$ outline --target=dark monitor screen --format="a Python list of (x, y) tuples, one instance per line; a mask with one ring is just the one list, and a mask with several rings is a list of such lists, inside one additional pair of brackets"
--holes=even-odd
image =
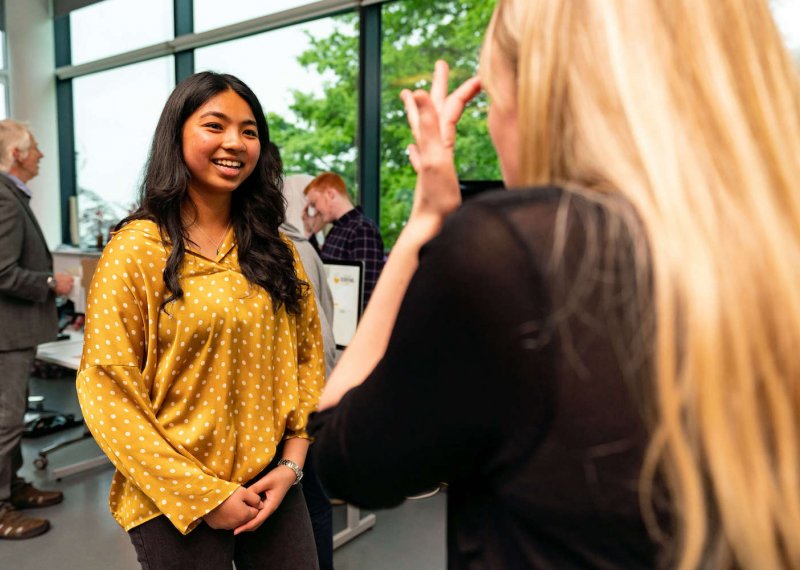
[(461, 191), (462, 199), (465, 201), (482, 193), (491, 190), (504, 189), (504, 184), (502, 180), (459, 180), (459, 186)]

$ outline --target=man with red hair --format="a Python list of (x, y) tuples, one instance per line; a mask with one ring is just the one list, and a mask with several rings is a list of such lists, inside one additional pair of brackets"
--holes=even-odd
[(368, 303), (384, 263), (384, 246), (379, 230), (375, 223), (365, 216), (360, 207), (355, 207), (348, 196), (345, 181), (338, 175), (331, 172), (324, 172), (312, 180), (304, 190), (307, 201), (304, 217), (305, 232), (311, 237), (311, 244), (318, 245), (314, 237), (327, 223), (333, 223), (332, 227), (319, 251), (323, 261), (364, 261), (364, 304)]

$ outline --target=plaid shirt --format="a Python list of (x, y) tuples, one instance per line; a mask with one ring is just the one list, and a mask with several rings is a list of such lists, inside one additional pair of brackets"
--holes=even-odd
[[(319, 254), (324, 261), (363, 261), (365, 266), (364, 283), (364, 306), (369, 300), (384, 264), (384, 245), (377, 226), (363, 214), (361, 208), (357, 207), (345, 214), (333, 223), (333, 227), (327, 235)], [(316, 240), (312, 236), (311, 243), (319, 249)]]

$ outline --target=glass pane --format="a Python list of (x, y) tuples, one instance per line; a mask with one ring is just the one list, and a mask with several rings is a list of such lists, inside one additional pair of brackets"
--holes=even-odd
[(169, 40), (174, 38), (173, 5), (172, 0), (105, 0), (70, 13), (70, 33), (72, 64), (79, 64), (137, 49)]
[(775, 20), (790, 50), (800, 65), (800, 1), (796, 0), (771, 0), (770, 4), (774, 14)]
[(233, 74), (249, 85), (258, 96), (267, 116), (272, 140), (280, 147), (286, 173), (305, 173), (313, 175), (325, 170), (332, 170), (342, 175), (355, 198), (358, 55), (358, 40), (355, 14), (344, 14), (195, 50), (195, 66), (197, 71), (208, 70)]
[(220, 0), (194, 0), (194, 7), (193, 12), (195, 32), (201, 32), (231, 24), (309, 4), (317, 0), (281, 0), (277, 1), (251, 0), (226, 0), (222, 10)]
[(7, 108), (7, 86), (3, 81), (0, 85), (0, 120), (8, 118)]
[[(381, 163), (381, 186), (380, 193), (381, 229), (387, 249), (393, 245), (409, 214), (412, 202), (415, 176), (406, 154), (406, 147), (413, 141), (399, 96), (402, 89), (429, 88), (434, 64), (437, 59), (445, 59), (451, 66), (451, 90), (476, 73), (482, 38), (495, 4), (495, 0), (476, 0), (469, 2), (454, 0), (431, 2), (427, 0), (402, 0), (383, 5)], [(500, 180), (499, 168), (486, 125), (487, 99), (482, 95), (468, 107), (459, 123), (456, 156), (458, 175), (463, 180)]]
[(171, 56), (76, 78), (73, 83), (74, 117), (80, 241), (82, 246), (95, 246), (98, 234), (107, 239), (108, 228), (131, 211), (136, 200), (140, 179), (157, 121), (166, 100), (174, 86), (174, 61)]

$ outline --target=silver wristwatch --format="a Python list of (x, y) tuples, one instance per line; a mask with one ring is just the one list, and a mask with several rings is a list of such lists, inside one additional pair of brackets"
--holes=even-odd
[(295, 480), (293, 485), (297, 485), (303, 477), (303, 472), (301, 468), (294, 461), (284, 458), (278, 461), (278, 465), (285, 466), (289, 468), (294, 472), (295, 476)]
[(47, 285), (50, 290), (55, 290), (56, 286), (56, 280), (54, 276), (52, 275), (48, 275), (46, 281)]

